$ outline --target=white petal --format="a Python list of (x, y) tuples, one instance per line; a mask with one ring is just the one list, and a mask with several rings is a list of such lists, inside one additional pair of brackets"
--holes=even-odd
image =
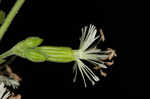
[(10, 92), (7, 92), (3, 97), (2, 99), (8, 99), (9, 95), (10, 97)]
[(75, 63), (73, 67), (73, 73), (75, 73), (75, 75), (73, 79), (73, 82), (76, 82), (77, 74), (77, 63)]
[(82, 65), (82, 70), (91, 82), (93, 86), (94, 84), (95, 86), (95, 82), (92, 80), (83, 67)]
[[(0, 84), (0, 99), (7, 99), (10, 96), (10, 92), (5, 93), (6, 92), (6, 88), (4, 88), (4, 83), (2, 83)], [(3, 96), (3, 98), (2, 97)], [(5, 94), (4, 93), (5, 93)]]
[(90, 45), (92, 45), (93, 42), (99, 38), (99, 36), (95, 37), (97, 38), (89, 38), (88, 41), (85, 41), (81, 49), (81, 50), (85, 51)]
[(2, 97), (6, 90), (6, 88), (4, 88), (4, 84), (2, 82), (0, 85), (0, 99)]
[(88, 61), (94, 64), (95, 64), (101, 68), (107, 68), (107, 66), (101, 63), (93, 61), (94, 60), (86, 60)]
[(86, 51), (87, 54), (94, 53), (100, 53), (101, 51), (101, 49), (97, 49), (93, 48), (94, 49), (90, 49)]
[(98, 38), (99, 38), (99, 36), (95, 37), (97, 32), (96, 27), (94, 25), (90, 25), (90, 26), (88, 30), (87, 32), (87, 28), (86, 26), (83, 30), (82, 28), (82, 33), (80, 45), (80, 49), (85, 50)]
[[(78, 62), (78, 67), (81, 69), (81, 72), (83, 71), (85, 75), (88, 77), (89, 80), (92, 82), (92, 84), (95, 84), (93, 83), (93, 80), (95, 80), (95, 81), (99, 81), (99, 78), (92, 72), (92, 70), (85, 65), (82, 61), (79, 60), (77, 61)], [(92, 79), (90, 77), (92, 77)], [(92, 80), (92, 79), (94, 79)]]
[(80, 60), (77, 60), (78, 65), (79, 69), (79, 71), (80, 71), (84, 82), (84, 86), (87, 87), (86, 83), (83, 72), (82, 71), (81, 67), (82, 65)]
[(83, 66), (84, 68), (87, 72), (95, 81), (99, 81), (99, 79), (92, 71), (88, 66), (84, 65)]
[[(108, 58), (109, 56), (108, 55), (104, 55), (94, 54), (85, 54), (84, 56), (86, 60), (91, 59), (89, 60), (100, 61), (102, 59)], [(86, 53), (86, 52), (85, 51), (85, 53)]]
[(85, 26), (85, 27), (81, 29), (82, 33), (82, 35), (80, 39), (81, 42), (85, 40), (87, 28), (87, 26)]
[(0, 84), (2, 82), (7, 86), (12, 86), (13, 88), (14, 89), (15, 89), (20, 85), (18, 81), (11, 79), (5, 76), (0, 76)]

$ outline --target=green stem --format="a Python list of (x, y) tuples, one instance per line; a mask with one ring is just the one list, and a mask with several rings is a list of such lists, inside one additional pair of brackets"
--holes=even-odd
[(8, 51), (0, 55), (0, 60), (12, 55), (13, 55), (13, 51), (11, 50)]
[(3, 24), (0, 28), (0, 41), (7, 30), (12, 21), (19, 10), (23, 4), (24, 2), (24, 0), (17, 0), (15, 4), (7, 16)]

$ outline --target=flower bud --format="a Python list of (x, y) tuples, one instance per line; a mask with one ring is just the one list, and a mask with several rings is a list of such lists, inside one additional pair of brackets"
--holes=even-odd
[(36, 46), (40, 45), (43, 41), (44, 40), (38, 37), (29, 37), (27, 38), (23, 41), (23, 43), (24, 47), (29, 48), (38, 47)]
[(29, 37), (25, 39), (26, 40), (21, 41), (14, 46), (11, 50), (13, 50), (13, 53), (19, 56), (23, 57), (24, 54), (23, 53), (25, 49), (32, 48), (36, 47), (42, 43), (43, 39), (42, 39), (38, 37)]

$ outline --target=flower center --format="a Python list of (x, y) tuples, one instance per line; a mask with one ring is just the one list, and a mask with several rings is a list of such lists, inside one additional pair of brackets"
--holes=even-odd
[(78, 59), (84, 59), (84, 52), (80, 50), (73, 50), (75, 59), (77, 60)]

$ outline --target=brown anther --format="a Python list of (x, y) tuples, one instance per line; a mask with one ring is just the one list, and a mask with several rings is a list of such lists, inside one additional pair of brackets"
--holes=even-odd
[(105, 41), (105, 37), (103, 32), (101, 28), (99, 30), (101, 36), (101, 40), (104, 42)]
[(105, 77), (107, 76), (107, 73), (102, 71), (101, 69), (100, 71), (101, 75)]
[(113, 65), (114, 63), (114, 61), (110, 62), (106, 62), (105, 64), (109, 66)]
[(13, 80), (21, 81), (21, 79), (17, 74), (13, 73), (11, 68), (7, 65), (6, 66), (6, 71), (9, 73), (9, 77), (15, 79)]
[(14, 79), (18, 81), (19, 81), (23, 80), (16, 74), (12, 73), (9, 77)]
[(99, 59), (103, 61), (108, 59), (110, 57), (105, 57), (107, 58), (103, 58)]
[(13, 73), (11, 68), (7, 65), (6, 66), (6, 71), (9, 73)]
[(111, 52), (113, 50), (111, 48), (107, 48), (107, 51)]
[(116, 52), (115, 51), (115, 50), (109, 48), (108, 51), (110, 51), (110, 53), (108, 59), (110, 60), (115, 56), (117, 56)]
[(111, 53), (108, 58), (110, 61), (113, 57), (113, 54)]
[(15, 96), (14, 93), (7, 99), (21, 99), (21, 95), (19, 94)]
[(93, 67), (94, 70), (99, 70), (101, 68), (98, 66)]

